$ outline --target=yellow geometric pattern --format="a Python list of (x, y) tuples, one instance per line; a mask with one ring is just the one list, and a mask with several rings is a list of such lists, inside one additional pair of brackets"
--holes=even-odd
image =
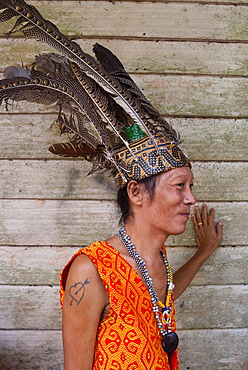
[[(162, 349), (161, 338), (153, 312), (150, 296), (146, 286), (133, 268), (126, 261), (112, 246), (105, 242), (95, 242), (89, 246), (80, 250), (75, 254), (64, 268), (61, 274), (61, 306), (63, 306), (64, 287), (70, 266), (75, 257), (83, 253), (87, 254), (93, 261), (98, 271), (106, 289), (109, 297), (110, 309), (108, 316), (101, 321), (98, 330), (93, 370), (179, 370), (177, 351), (172, 354), (170, 361), (172, 364), (170, 365), (167, 353)], [(174, 331), (175, 325), (174, 299), (173, 302), (173, 319), (172, 325)]]
[[(126, 169), (125, 176), (127, 180), (140, 180), (165, 171), (180, 167), (187, 166), (192, 167), (188, 159), (180, 147), (165, 137), (157, 134), (154, 138), (157, 144), (157, 149), (154, 145), (154, 142), (148, 137), (142, 139), (131, 144), (130, 145), (131, 152), (125, 147), (116, 151), (116, 158), (119, 164), (123, 166)], [(125, 183), (125, 182), (120, 173), (119, 173), (115, 179), (116, 185), (119, 190)]]

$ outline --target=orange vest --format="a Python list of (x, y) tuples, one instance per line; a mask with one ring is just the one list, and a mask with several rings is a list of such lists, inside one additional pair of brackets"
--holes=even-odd
[[(103, 282), (108, 294), (110, 305), (110, 310), (108, 315), (101, 321), (99, 325), (95, 351), (95, 357), (93, 370), (179, 370), (177, 351), (173, 352), (169, 360), (166, 352), (162, 349), (161, 338), (153, 312), (150, 295), (146, 286), (133, 268), (112, 246), (105, 242), (95, 242), (89, 246), (77, 251), (61, 272), (60, 285), (61, 307), (63, 307), (63, 299), (66, 280), (70, 266), (75, 257), (83, 253), (89, 256), (95, 265)], [(173, 299), (173, 316), (172, 327), (175, 328), (174, 303)]]

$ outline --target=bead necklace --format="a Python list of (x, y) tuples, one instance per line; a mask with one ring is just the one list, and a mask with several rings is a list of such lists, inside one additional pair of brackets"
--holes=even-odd
[[(158, 327), (162, 336), (162, 346), (165, 352), (173, 352), (177, 348), (179, 340), (177, 334), (173, 332), (171, 326), (172, 312), (172, 308), (170, 307), (171, 301), (171, 297), (174, 286), (173, 281), (173, 275), (172, 270), (165, 253), (161, 250), (162, 255), (166, 269), (167, 279), (167, 293), (165, 305), (160, 301), (154, 288), (152, 280), (149, 275), (145, 262), (136, 250), (136, 249), (125, 229), (123, 227), (119, 230), (118, 234), (125, 247), (131, 256), (135, 261), (147, 285), (148, 289), (151, 299), (153, 310)], [(162, 309), (162, 321), (160, 317), (158, 304)]]

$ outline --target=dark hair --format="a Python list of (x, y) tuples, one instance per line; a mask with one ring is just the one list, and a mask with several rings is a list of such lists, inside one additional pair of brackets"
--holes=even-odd
[[(126, 184), (118, 191), (117, 196), (117, 204), (121, 212), (121, 216), (119, 222), (120, 225), (124, 225), (131, 214), (130, 205), (129, 199), (127, 191), (127, 184)], [(137, 183), (144, 184), (145, 187), (149, 195), (150, 199), (152, 199), (154, 195), (155, 191), (157, 176), (158, 175), (154, 175), (152, 176), (141, 180), (137, 180)]]

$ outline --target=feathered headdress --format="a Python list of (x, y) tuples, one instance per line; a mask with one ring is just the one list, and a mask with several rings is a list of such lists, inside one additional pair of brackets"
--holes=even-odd
[(71, 139), (67, 142), (53, 145), (48, 148), (52, 153), (69, 157), (82, 157), (93, 163), (92, 172), (98, 170), (109, 172), (115, 178), (117, 187), (121, 187), (130, 179), (138, 180), (176, 167), (191, 166), (180, 145), (180, 136), (157, 111), (146, 98), (125, 70), (121, 62), (108, 49), (96, 43), (93, 48), (95, 58), (83, 52), (79, 45), (60, 32), (58, 28), (51, 22), (43, 18), (36, 8), (21, 0), (0, 0), (0, 22), (8, 21), (13, 17), (18, 17), (14, 26), (7, 35), (20, 31), (28, 38), (34, 38), (46, 43), (54, 48), (59, 54), (51, 53), (37, 56), (32, 68), (7, 67), (4, 72), (5, 79), (0, 81), (0, 104), (4, 101), (12, 100), (17, 101), (25, 100), (42, 104), (57, 104), (59, 111), (57, 121), (62, 133), (69, 133)]

